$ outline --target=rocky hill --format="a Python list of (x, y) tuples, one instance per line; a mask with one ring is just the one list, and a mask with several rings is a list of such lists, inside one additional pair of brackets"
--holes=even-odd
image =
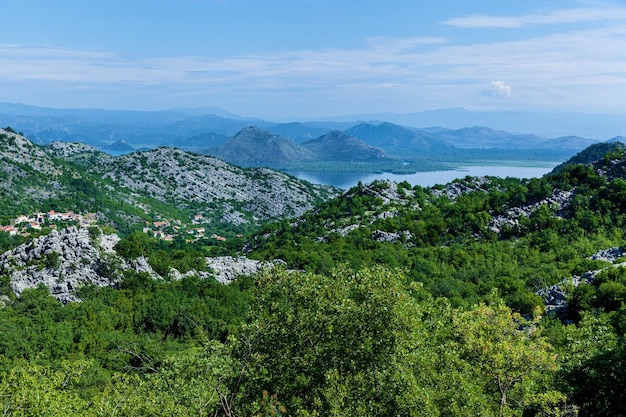
[(42, 148), (34, 144), (23, 136), (11, 130), (0, 129), (0, 190), (0, 212), (5, 216), (16, 214), (23, 210), (44, 205), (51, 201), (75, 195), (74, 191), (68, 182), (72, 179), (80, 179), (80, 174), (68, 175), (68, 167), (60, 161), (56, 160)]
[(282, 136), (273, 134), (257, 127), (247, 127), (232, 138), (221, 144), (206, 151), (208, 154), (242, 167), (253, 167), (266, 166), (275, 168), (280, 167), (285, 167), (291, 164), (314, 160), (316, 156), (313, 152), (299, 145), (292, 139)]
[(274, 218), (297, 216), (312, 208), (314, 204), (334, 195), (338, 192), (330, 187), (309, 184), (279, 172), (264, 168), (244, 169), (212, 157), (190, 153), (181, 150), (169, 148), (160, 148), (149, 151), (139, 152), (114, 158), (104, 159), (91, 166), (88, 171), (130, 191), (129, 195), (137, 199), (147, 196), (161, 202), (173, 205), (184, 210), (194, 210), (208, 219), (236, 224), (268, 220)]
[(393, 160), (381, 149), (373, 147), (362, 141), (341, 131), (332, 131), (320, 137), (302, 143), (302, 146), (306, 148), (315, 154), (319, 160), (324, 161), (347, 162), (384, 162)]
[[(572, 217), (581, 200), (588, 200), (589, 187), (578, 188), (579, 184), (590, 180), (593, 187), (626, 177), (626, 156), (624, 145), (619, 143), (593, 145), (560, 166), (544, 178), (528, 180), (506, 179), (491, 177), (465, 177), (446, 184), (423, 189), (389, 181), (376, 181), (370, 184), (362, 184), (347, 191), (335, 200), (328, 201), (317, 210), (289, 226), (294, 234), (314, 235), (317, 242), (327, 242), (335, 234), (345, 236), (351, 233), (365, 233), (374, 242), (393, 242), (400, 241), (409, 246), (420, 245), (420, 240), (410, 229), (415, 227), (412, 219), (419, 219), (425, 209), (440, 207), (456, 212), (454, 206), (475, 199), (501, 202), (495, 205), (483, 201), (479, 206), (488, 206), (486, 210), (468, 215), (472, 220), (459, 223), (460, 228), (466, 227), (468, 223), (476, 222), (470, 235), (477, 238), (491, 234), (503, 235), (512, 232), (525, 234), (538, 216), (550, 216), (555, 219)], [(611, 201), (623, 199), (622, 183), (618, 182), (602, 189)], [(255, 236), (251, 250), (262, 247), (265, 236)], [(406, 229), (399, 228), (401, 224), (411, 226)], [(444, 231), (451, 234), (455, 229), (449, 228)]]
[[(86, 286), (108, 286), (117, 287), (123, 277), (123, 272), (128, 270), (148, 274), (152, 279), (163, 280), (180, 279), (183, 274), (172, 268), (166, 276), (158, 276), (144, 256), (128, 260), (118, 256), (114, 248), (120, 239), (116, 234), (103, 234), (98, 227), (83, 228), (72, 226), (59, 231), (54, 230), (49, 234), (32, 240), (0, 255), (0, 275), (15, 296), (19, 297), (25, 289), (32, 289), (42, 285), (50, 289), (50, 294), (63, 303), (80, 301), (75, 291)], [(241, 256), (236, 258), (224, 256), (205, 259), (209, 270), (203, 271), (189, 270), (184, 275), (196, 275), (204, 279), (215, 279), (225, 285), (243, 275), (250, 275), (281, 262), (262, 262), (249, 259)], [(0, 282), (0, 290), (6, 291)]]
[(595, 144), (586, 148), (565, 162), (554, 168), (553, 172), (559, 172), (569, 166), (576, 164), (592, 164), (600, 162), (608, 152), (617, 152), (624, 151), (626, 147), (623, 142), (614, 141), (611, 142)]
[(45, 150), (57, 157), (63, 159), (67, 159), (71, 161), (76, 157), (80, 160), (80, 155), (91, 155), (96, 154), (98, 158), (105, 158), (107, 155), (99, 151), (96, 147), (86, 144), (75, 142), (66, 142), (54, 141), (44, 147)]
[(295, 166), (304, 166), (308, 163), (315, 164), (328, 162), (337, 163), (386, 163), (395, 161), (382, 150), (374, 147), (354, 137), (340, 131), (332, 131), (314, 139), (309, 140), (299, 144), (289, 138), (271, 133), (257, 127), (248, 127), (239, 132), (236, 136), (223, 143), (206, 151), (210, 155), (220, 158), (237, 165), (246, 167), (261, 166), (283, 169), (293, 168)]
[(101, 212), (110, 219), (131, 224), (156, 215), (176, 216), (183, 221), (189, 221), (195, 214), (201, 214), (209, 221), (229, 222), (233, 224), (254, 223), (274, 218), (291, 217), (300, 215), (317, 203), (336, 195), (338, 191), (330, 187), (314, 185), (268, 169), (243, 169), (212, 157), (199, 155), (172, 148), (162, 148), (116, 157), (112, 157), (86, 145), (56, 142), (45, 148), (35, 145), (23, 136), (10, 131), (0, 130), (3, 184), (4, 191), (0, 196), (0, 206), (5, 207), (2, 214), (9, 216), (50, 209)]
[(450, 149), (451, 145), (427, 132), (385, 122), (377, 125), (366, 123), (362, 123), (346, 130), (345, 133), (360, 139), (372, 146), (383, 148), (388, 152), (393, 153), (403, 153), (408, 152), (412, 153), (429, 152), (439, 150)]

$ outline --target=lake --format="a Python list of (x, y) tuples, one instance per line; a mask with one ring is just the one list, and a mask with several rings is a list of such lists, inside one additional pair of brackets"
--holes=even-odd
[(413, 186), (417, 185), (427, 187), (439, 184), (446, 184), (458, 178), (462, 178), (466, 176), (494, 176), (501, 177), (530, 178), (541, 177), (551, 171), (559, 163), (533, 163), (528, 165), (516, 164), (486, 165), (477, 165), (459, 166), (456, 170), (440, 171), (428, 171), (402, 175), (389, 173), (332, 173), (297, 171), (285, 171), (289, 174), (312, 183), (330, 185), (343, 189), (348, 189), (356, 185), (360, 180), (364, 185), (380, 178), (397, 182), (407, 181)]

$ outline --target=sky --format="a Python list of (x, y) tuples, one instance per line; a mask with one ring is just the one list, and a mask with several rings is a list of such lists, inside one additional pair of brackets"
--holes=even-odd
[(626, 114), (626, 0), (526, 0), (522, 1), (450, 0), (432, 1), (403, 0), (69, 0), (0, 0), (3, 18), (0, 39), (0, 101), (60, 108), (94, 108), (140, 110), (154, 110), (184, 107), (218, 107), (242, 116), (281, 120), (392, 112), (401, 114), (435, 109), (461, 107), (471, 110), (520, 110)]

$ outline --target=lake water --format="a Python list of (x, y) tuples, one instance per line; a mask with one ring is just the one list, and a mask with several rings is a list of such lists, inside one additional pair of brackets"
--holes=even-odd
[(459, 166), (456, 170), (442, 171), (429, 171), (403, 175), (388, 173), (331, 173), (296, 171), (287, 171), (288, 174), (312, 183), (330, 185), (344, 189), (348, 189), (356, 185), (360, 180), (364, 185), (380, 178), (397, 182), (408, 181), (412, 186), (419, 185), (425, 187), (449, 183), (455, 179), (467, 176), (494, 176), (501, 177), (530, 178), (542, 177), (553, 169), (558, 163), (538, 163), (531, 165), (491, 165)]

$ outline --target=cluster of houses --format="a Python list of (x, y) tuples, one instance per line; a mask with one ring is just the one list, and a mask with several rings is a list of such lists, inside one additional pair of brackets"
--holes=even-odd
[[(177, 225), (173, 225), (168, 221), (157, 221), (153, 222), (146, 222), (146, 223), (142, 231), (156, 238), (162, 239), (166, 241), (172, 241), (176, 235), (181, 234), (181, 227)], [(206, 230), (205, 227), (193, 227), (183, 231), (187, 236), (186, 240), (189, 242), (206, 237), (205, 234)], [(195, 215), (192, 221), (194, 226), (200, 225), (204, 223), (203, 215)], [(209, 237), (218, 241), (226, 241), (225, 237), (213, 234)]]
[[(95, 214), (91, 213), (83, 215), (72, 212), (57, 212), (52, 210), (45, 213), (36, 213), (30, 216), (21, 215), (16, 218), (11, 220), (10, 225), (4, 226), (0, 226), (0, 232), (5, 232), (12, 236), (19, 234), (23, 236), (29, 236), (32, 232), (40, 230), (45, 226), (52, 228), (56, 228), (56, 222), (71, 222), (88, 224), (95, 222)], [(205, 227), (199, 226), (205, 223), (202, 215), (195, 215), (192, 221), (194, 227), (186, 230), (182, 230), (180, 225), (172, 225), (170, 221), (162, 221), (146, 222), (143, 232), (160, 239), (167, 241), (172, 241), (175, 236), (185, 233), (187, 236), (186, 240), (190, 242), (205, 237)], [(209, 237), (218, 241), (226, 241), (225, 237), (213, 234)]]
[(40, 230), (44, 225), (52, 228), (56, 227), (56, 222), (83, 222), (88, 223), (95, 220), (95, 215), (91, 214), (83, 215), (77, 214), (71, 211), (67, 212), (57, 212), (53, 210), (43, 213), (36, 213), (29, 216), (25, 215), (21, 215), (16, 218), (11, 220), (10, 225), (0, 226), (0, 232), (5, 232), (12, 236), (19, 234), (25, 236), (29, 236), (34, 231)]

